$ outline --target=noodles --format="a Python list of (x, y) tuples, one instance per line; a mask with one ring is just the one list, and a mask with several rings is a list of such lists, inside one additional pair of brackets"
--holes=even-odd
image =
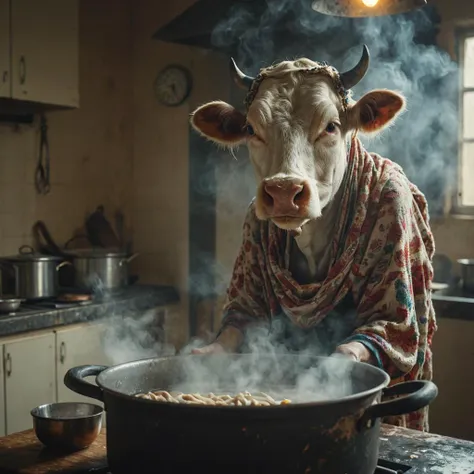
[(144, 399), (170, 403), (183, 404), (190, 404), (216, 406), (271, 406), (286, 405), (292, 403), (287, 398), (277, 402), (272, 396), (262, 392), (252, 394), (248, 392), (241, 392), (234, 396), (227, 394), (217, 395), (211, 392), (205, 395), (197, 393), (189, 394), (185, 394), (181, 392), (171, 392), (160, 390), (162, 391), (150, 391), (146, 393), (137, 394), (136, 397)]

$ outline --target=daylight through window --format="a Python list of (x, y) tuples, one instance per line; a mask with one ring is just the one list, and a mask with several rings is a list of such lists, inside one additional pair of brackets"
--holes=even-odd
[(460, 148), (460, 171), (459, 175), (460, 195), (460, 202), (461, 206), (465, 206), (474, 207), (474, 32), (470, 35), (464, 36), (460, 44), (460, 55), (462, 70), (461, 104), (462, 112), (462, 130)]

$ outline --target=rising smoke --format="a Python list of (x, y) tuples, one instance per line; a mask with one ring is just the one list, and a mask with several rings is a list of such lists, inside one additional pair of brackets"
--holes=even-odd
[[(367, 44), (371, 53), (371, 66), (367, 75), (354, 89), (354, 99), (371, 89), (386, 88), (401, 92), (407, 97), (408, 109), (395, 125), (374, 139), (364, 139), (367, 148), (401, 164), (407, 175), (427, 196), (432, 217), (442, 212), (448, 187), (452, 182), (456, 165), (457, 115), (457, 66), (446, 52), (436, 46), (436, 10), (430, 6), (407, 14), (355, 19), (335, 17), (319, 14), (311, 10), (311, 0), (266, 0), (268, 7), (261, 16), (252, 15), (246, 2), (236, 2), (228, 17), (218, 24), (212, 36), (214, 46), (235, 55), (239, 65), (247, 74), (255, 75), (259, 69), (279, 61), (303, 56), (315, 60), (328, 62), (341, 71), (353, 67), (360, 57), (362, 44)], [(242, 176), (242, 181), (250, 178)]]

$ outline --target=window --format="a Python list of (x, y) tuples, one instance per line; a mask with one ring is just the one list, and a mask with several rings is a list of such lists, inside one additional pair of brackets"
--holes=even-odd
[(460, 116), (461, 122), (459, 142), (458, 194), (458, 208), (465, 209), (465, 213), (474, 214), (474, 30), (459, 36), (459, 59), (461, 67), (461, 71), (460, 78), (461, 82), (460, 93)]

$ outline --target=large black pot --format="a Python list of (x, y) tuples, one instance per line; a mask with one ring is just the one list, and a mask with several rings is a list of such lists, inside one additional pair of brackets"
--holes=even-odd
[[(344, 359), (291, 355), (258, 357), (250, 355), (206, 355), (147, 359), (108, 368), (103, 366), (82, 366), (70, 369), (64, 378), (66, 386), (77, 393), (104, 401), (107, 417), (107, 445), (109, 466), (113, 474), (174, 473), (204, 472), (208, 473), (361, 474), (372, 474), (378, 462), (380, 418), (413, 412), (427, 405), (437, 396), (437, 387), (430, 381), (407, 382), (388, 388), (389, 378), (385, 372), (373, 366)], [(300, 400), (293, 398), (291, 405), (268, 407), (228, 407), (168, 404), (133, 397), (136, 393), (173, 388), (187, 392), (239, 392), (247, 389), (271, 392), (277, 388), (283, 397), (295, 397), (294, 388), (299, 386)], [(408, 396), (381, 402), (382, 394)], [(85, 382), (84, 377), (95, 375), (98, 386)], [(318, 401), (308, 402), (308, 393), (320, 394)]]

